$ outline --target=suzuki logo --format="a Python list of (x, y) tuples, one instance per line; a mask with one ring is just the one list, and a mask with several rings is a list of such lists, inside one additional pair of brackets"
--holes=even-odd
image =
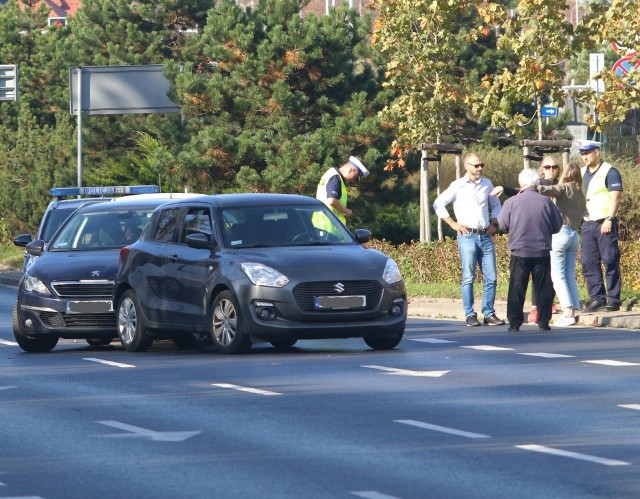
[(344, 292), (345, 288), (345, 286), (341, 283), (337, 283), (333, 286), (334, 290), (338, 293), (340, 293)]
[(95, 270), (91, 272), (91, 277), (100, 277), (100, 272), (99, 270)]

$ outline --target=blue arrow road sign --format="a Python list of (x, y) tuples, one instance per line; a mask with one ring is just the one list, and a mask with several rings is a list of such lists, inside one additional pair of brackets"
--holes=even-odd
[(554, 117), (558, 116), (558, 110), (556, 107), (552, 106), (543, 106), (541, 109), (541, 116), (544, 117)]

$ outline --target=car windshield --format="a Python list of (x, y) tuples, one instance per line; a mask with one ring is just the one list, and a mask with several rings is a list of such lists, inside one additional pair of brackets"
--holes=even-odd
[(346, 244), (354, 244), (354, 240), (351, 234), (325, 206), (311, 205), (287, 205), (283, 206), (238, 207), (222, 209), (222, 216), (224, 223), (226, 246), (234, 248), (288, 246)]
[(108, 209), (101, 211), (77, 212), (68, 219), (65, 225), (52, 242), (50, 249), (54, 251), (90, 251), (98, 249), (116, 249), (121, 248), (136, 241), (149, 220), (154, 207), (116, 209), (112, 204), (105, 205)]

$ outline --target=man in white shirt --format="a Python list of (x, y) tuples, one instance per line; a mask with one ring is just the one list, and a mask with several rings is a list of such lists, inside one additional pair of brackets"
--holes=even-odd
[[(470, 153), (464, 156), (463, 162), (466, 174), (452, 183), (433, 203), (433, 207), (438, 217), (445, 221), (457, 234), (457, 239), (462, 265), (461, 291), (467, 326), (473, 327), (481, 325), (474, 308), (474, 292), (473, 288), (477, 262), (480, 262), (483, 279), (482, 309), (484, 325), (504, 325), (505, 321), (497, 317), (494, 307), (497, 279), (495, 248), (492, 237), (501, 207), (498, 196), (489, 196), (494, 187), (490, 180), (482, 177), (484, 164), (476, 153)], [(452, 202), (455, 220), (450, 215), (446, 208)]]

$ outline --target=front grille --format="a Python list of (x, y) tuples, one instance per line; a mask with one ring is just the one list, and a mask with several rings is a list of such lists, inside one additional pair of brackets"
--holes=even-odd
[(52, 282), (51, 286), (56, 293), (61, 297), (94, 297), (111, 298), (113, 289), (114, 282), (101, 280), (102, 281), (96, 281)]
[[(362, 295), (366, 295), (366, 309), (369, 310), (375, 308), (381, 299), (382, 288), (378, 281), (327, 281), (302, 283), (295, 287), (293, 291), (294, 298), (301, 309), (305, 311), (315, 311), (314, 306), (316, 296), (339, 296)], [(334, 288), (340, 282), (344, 287), (344, 291), (341, 293)]]
[(116, 328), (116, 318), (115, 313), (97, 314), (63, 314), (56, 312), (39, 312), (39, 316), (43, 323), (49, 327), (59, 328), (63, 327), (72, 328), (99, 327), (111, 327)]

